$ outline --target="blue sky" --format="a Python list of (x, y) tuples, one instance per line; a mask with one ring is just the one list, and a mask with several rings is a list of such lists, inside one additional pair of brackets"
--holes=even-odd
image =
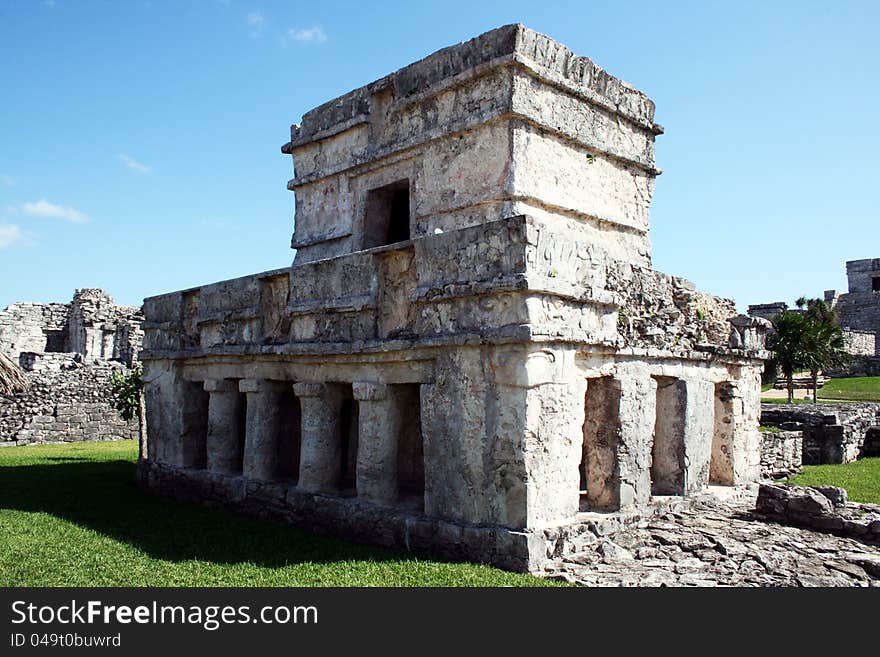
[(434, 51), (505, 23), (521, 22), (556, 39), (646, 92), (657, 104), (657, 120), (667, 129), (656, 145), (660, 175), (651, 214), (655, 268), (692, 279), (699, 288), (746, 304), (820, 294), (825, 288), (845, 288), (844, 260), (879, 256), (878, 211), (880, 133), (874, 124), (880, 98), (879, 2), (676, 2), (533, 2), (350, 2), (150, 1), (0, 0), (0, 287), (0, 309), (17, 300), (68, 301), (75, 287), (105, 287), (119, 302), (137, 304), (145, 296), (289, 265), (294, 196), (284, 188), (293, 167), (279, 149), (304, 111)]

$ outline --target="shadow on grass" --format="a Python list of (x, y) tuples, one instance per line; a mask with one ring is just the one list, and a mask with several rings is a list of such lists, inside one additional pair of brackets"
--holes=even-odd
[(200, 560), (223, 564), (249, 563), (267, 567), (279, 567), (303, 562), (328, 563), (349, 560), (387, 561), (409, 559), (408, 555), (390, 550), (350, 544), (340, 540), (318, 536), (270, 522), (239, 517), (226, 512), (167, 500), (144, 493), (134, 484), (135, 464), (127, 460), (98, 461), (74, 457), (47, 457), (53, 463), (0, 467), (0, 508), (50, 514), (132, 546), (155, 558), (171, 561)]

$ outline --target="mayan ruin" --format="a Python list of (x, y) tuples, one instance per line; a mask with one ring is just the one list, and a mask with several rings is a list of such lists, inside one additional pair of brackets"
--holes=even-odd
[[(848, 292), (840, 293), (835, 290), (826, 290), (823, 294), (824, 299), (835, 311), (840, 325), (844, 332), (847, 351), (852, 357), (847, 366), (847, 373), (852, 375), (873, 376), (880, 376), (880, 258), (847, 261), (846, 265), (848, 283)], [(786, 302), (775, 302), (762, 304), (750, 305), (747, 312), (750, 316), (771, 320), (784, 310), (791, 310)]]
[[(10, 647), (125, 647), (125, 654), (191, 644), (217, 655), (260, 647), (367, 649), (370, 639), (435, 637), (438, 618), (456, 640), (518, 617), (576, 626), (581, 608), (569, 596), (609, 595), (591, 588), (875, 588), (880, 586), (880, 263), (876, 243), (879, 134), (840, 116), (840, 98), (818, 80), (858, 91), (860, 107), (875, 105), (878, 4), (581, 3), (488, 5), (411, 3), (83, 3), (42, 1), (4, 7), (0, 43), (16, 61), (8, 77), (0, 182), (0, 587), (5, 596)], [(659, 606), (643, 597), (652, 641), (681, 617), (720, 629), (717, 606)], [(609, 632), (632, 630), (634, 616), (602, 604), (594, 619)], [(760, 618), (804, 618), (807, 596), (803, 604), (756, 611)], [(447, 590), (488, 588), (485, 597)]]
[(0, 312), (0, 352), (23, 371), (28, 384), (27, 389), (12, 395), (0, 396), (0, 446), (8, 446), (61, 441), (138, 439), (138, 423), (124, 419), (109, 404), (111, 375), (116, 371), (126, 371), (137, 362), (143, 339), (141, 308), (117, 305), (111, 296), (101, 289), (83, 288), (76, 290), (70, 303), (15, 303)]
[(282, 150), (294, 158), (296, 203), (295, 258), (291, 267), (146, 299), (144, 353), (150, 459), (141, 463), (142, 482), (156, 491), (248, 508), (359, 540), (421, 549), (525, 570), (534, 569), (594, 512), (624, 512), (665, 500), (758, 480), (760, 463), (759, 404), (765, 321), (736, 315), (734, 303), (696, 291), (688, 281), (651, 270), (649, 207), (656, 175), (654, 105), (645, 95), (547, 37), (514, 24), (446, 49), (306, 113)]

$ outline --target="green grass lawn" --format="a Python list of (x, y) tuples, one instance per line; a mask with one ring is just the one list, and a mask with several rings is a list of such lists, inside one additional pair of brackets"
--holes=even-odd
[(835, 378), (830, 380), (819, 390), (817, 395), (819, 399), (838, 400), (875, 401), (880, 401), (880, 377), (851, 377), (847, 378)]
[(554, 583), (485, 566), (421, 559), (401, 552), (351, 544), (267, 522), (238, 517), (225, 512), (163, 500), (140, 491), (134, 484), (137, 444), (132, 441), (0, 448), (0, 586), (540, 586)]
[(789, 483), (800, 485), (832, 485), (846, 489), (849, 495), (850, 500), (858, 502), (880, 504), (880, 458), (866, 458), (849, 464), (805, 466), (803, 472), (789, 479)]

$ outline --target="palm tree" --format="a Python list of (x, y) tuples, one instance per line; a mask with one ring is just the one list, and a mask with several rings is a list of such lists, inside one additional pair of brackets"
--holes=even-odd
[(772, 321), (773, 327), (773, 332), (768, 338), (768, 348), (774, 352), (777, 366), (786, 378), (787, 384), (788, 402), (792, 404), (794, 395), (793, 378), (795, 372), (806, 366), (807, 358), (805, 352), (806, 343), (807, 321), (804, 313), (786, 310), (775, 316)]
[(0, 353), (0, 395), (12, 395), (18, 392), (23, 392), (29, 388), (28, 381), (23, 371), (10, 359), (2, 353)]
[(809, 368), (812, 382), (813, 402), (817, 402), (818, 375), (823, 370), (844, 364), (848, 358), (845, 348), (845, 342), (843, 333), (838, 323), (835, 310), (822, 299), (806, 299), (802, 297), (795, 302), (802, 311), (805, 320), (804, 349), (804, 366)]

